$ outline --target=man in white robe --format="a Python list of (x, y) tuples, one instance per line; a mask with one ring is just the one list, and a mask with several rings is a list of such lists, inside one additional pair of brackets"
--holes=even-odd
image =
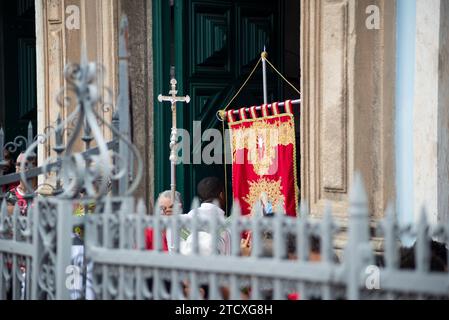
[[(200, 207), (189, 212), (185, 218), (190, 220), (196, 214), (200, 220), (209, 221), (215, 213), (220, 221), (226, 218), (223, 208), (225, 204), (224, 187), (222, 182), (217, 177), (209, 177), (200, 181), (197, 190), (201, 203)], [(212, 236), (210, 230), (206, 229), (199, 229), (198, 236), (199, 253), (202, 255), (210, 255), (215, 250), (212, 247)], [(219, 255), (230, 255), (231, 253), (230, 231), (226, 228), (219, 228), (218, 248), (217, 248)], [(181, 254), (191, 254), (193, 251), (193, 236), (191, 233), (185, 241), (181, 241)]]

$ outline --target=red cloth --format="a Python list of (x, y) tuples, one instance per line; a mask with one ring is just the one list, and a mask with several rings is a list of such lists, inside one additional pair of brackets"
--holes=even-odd
[(5, 193), (10, 190), (15, 188), (21, 183), (17, 182), (13, 182), (15, 183), (10, 183), (12, 184), (2, 186), (2, 189), (4, 193)]
[(295, 162), (296, 156), (296, 149), (294, 117), (291, 112), (292, 108), (291, 101), (286, 101), (287, 109), (285, 113), (279, 113), (278, 103), (274, 103), (273, 108), (268, 109), (266, 105), (262, 106), (262, 117), (259, 116), (253, 107), (250, 112), (246, 112), (244, 108), (240, 109), (239, 114), (240, 119), (236, 121), (232, 117), (227, 118), (231, 132), (231, 148), (233, 157), (232, 168), (233, 197), (239, 201), (242, 211), (242, 215), (250, 215), (255, 202), (260, 201), (266, 213), (273, 213), (281, 203), (288, 216), (295, 216), (298, 203), (299, 190), (297, 185), (296, 166)]
[(27, 201), (24, 197), (18, 190), (18, 184), (15, 186), (10, 188), (6, 194), (5, 196), (7, 203), (14, 206), (17, 204), (20, 210), (20, 214), (22, 215), (26, 215), (28, 206), (28, 202)]
[(295, 292), (293, 293), (288, 294), (288, 300), (300, 300), (299, 294)]
[[(146, 249), (149, 250), (154, 250), (154, 232), (152, 228), (148, 228), (146, 229), (145, 229)], [(162, 231), (162, 250), (168, 252), (168, 244), (165, 230), (163, 233)]]

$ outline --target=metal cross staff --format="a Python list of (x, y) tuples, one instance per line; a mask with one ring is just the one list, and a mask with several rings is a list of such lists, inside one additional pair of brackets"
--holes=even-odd
[(177, 154), (176, 150), (177, 136), (176, 108), (176, 103), (179, 102), (188, 104), (190, 102), (190, 98), (188, 95), (184, 97), (180, 97), (176, 96), (178, 92), (176, 89), (177, 82), (175, 78), (170, 81), (171, 85), (170, 96), (158, 95), (158, 102), (170, 102), (172, 111), (172, 126), (170, 142), (170, 146), (171, 154), (170, 152), (171, 170), (171, 197), (172, 203), (175, 203), (176, 183), (176, 166)]

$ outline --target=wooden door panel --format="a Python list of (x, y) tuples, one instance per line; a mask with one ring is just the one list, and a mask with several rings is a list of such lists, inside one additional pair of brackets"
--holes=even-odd
[[(191, 95), (192, 100), (190, 104), (182, 107), (182, 126), (191, 133), (191, 140), (193, 140), (193, 121), (201, 121), (201, 132), (213, 128), (221, 130), (223, 125), (216, 118), (217, 111), (225, 107), (241, 86), (259, 58), (264, 46), (270, 51), (271, 60), (279, 65), (281, 61), (277, 60), (282, 43), (282, 32), (279, 21), (282, 1), (246, 0), (235, 1), (225, 0), (214, 1), (206, 0), (179, 1), (175, 7), (175, 16), (183, 19), (181, 28), (176, 28), (175, 42), (178, 57), (177, 62), (178, 76), (182, 93)], [(209, 175), (214, 175), (224, 179), (224, 169), (222, 164), (190, 164), (178, 169), (178, 186), (184, 197), (187, 207), (196, 193), (196, 186), (200, 179)], [(263, 103), (262, 76), (259, 70), (231, 107), (254, 105)], [(269, 72), (269, 96), (273, 99), (281, 99), (278, 79)], [(192, 160), (195, 154), (197, 159), (200, 152), (209, 143), (200, 141), (195, 143), (191, 142)], [(231, 175), (230, 165), (228, 171), (228, 179)]]
[(189, 20), (189, 58), (188, 65), (189, 73), (188, 77), (199, 77), (203, 76), (208, 77), (232, 77), (231, 58), (231, 48), (229, 44), (229, 38), (231, 31), (231, 7), (229, 3), (219, 3), (207, 1), (192, 1), (191, 5), (187, 7)]

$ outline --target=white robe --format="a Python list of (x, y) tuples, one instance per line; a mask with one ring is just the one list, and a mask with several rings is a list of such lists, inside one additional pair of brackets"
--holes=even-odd
[[(196, 212), (201, 219), (207, 220), (211, 218), (214, 212), (218, 212), (219, 216), (225, 218), (225, 213), (222, 209), (215, 205), (211, 203), (204, 203), (196, 210), (192, 210), (184, 217), (188, 219), (193, 217)], [(210, 255), (213, 253), (212, 242), (212, 235), (205, 230), (199, 230), (198, 234), (198, 238), (199, 250), (200, 255)], [(231, 255), (231, 248), (230, 233), (228, 229), (220, 230), (220, 236), (218, 240), (218, 250), (219, 254), (224, 255)], [(193, 252), (193, 236), (191, 233), (186, 240), (181, 242), (180, 250), (182, 254), (188, 255)]]

